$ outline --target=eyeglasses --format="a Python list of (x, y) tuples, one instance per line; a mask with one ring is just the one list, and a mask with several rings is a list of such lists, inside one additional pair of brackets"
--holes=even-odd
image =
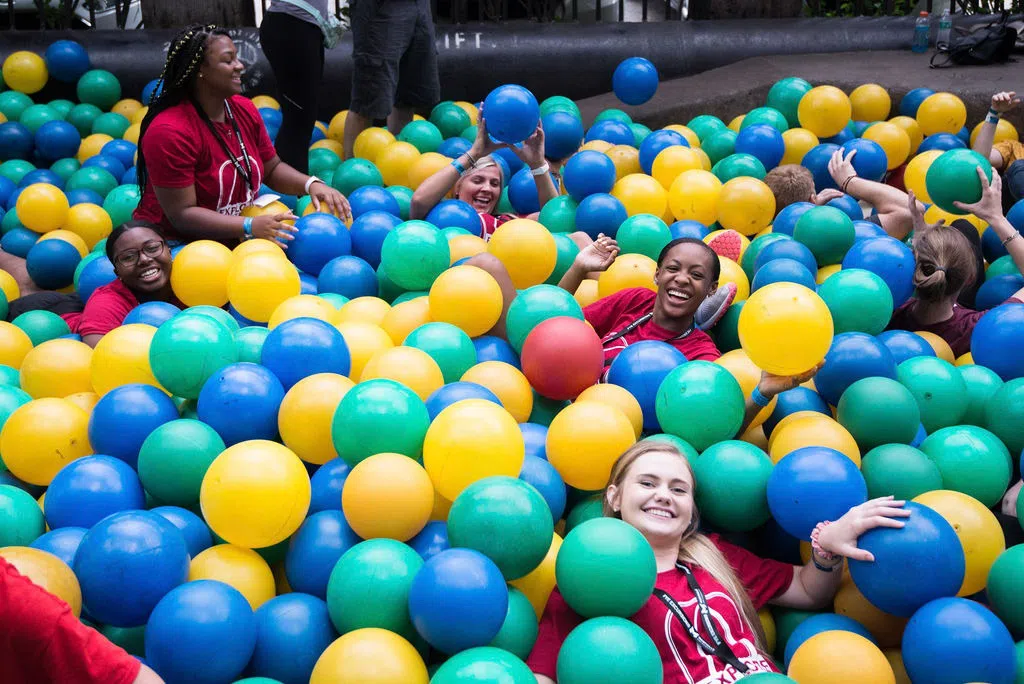
[(135, 249), (125, 251), (115, 256), (116, 265), (126, 268), (134, 267), (138, 263), (140, 256), (140, 252), (152, 258), (161, 254), (167, 246), (166, 242), (162, 240), (153, 240), (143, 244), (141, 250)]

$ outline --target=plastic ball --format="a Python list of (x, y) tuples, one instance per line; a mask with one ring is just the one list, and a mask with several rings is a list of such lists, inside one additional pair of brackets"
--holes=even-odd
[(964, 493), (977, 499), (987, 506), (993, 506), (999, 501), (1009, 484), (1011, 469), (1008, 451), (999, 439), (987, 430), (974, 426), (958, 425), (941, 429), (929, 435), (920, 446), (922, 451), (937, 464), (942, 475), (944, 488)]
[[(47, 552), (55, 556), (65, 563), (69, 569), (73, 562), (74, 556), (87, 530), (80, 527), (64, 527), (46, 533), (36, 537), (30, 544), (31, 548)], [(17, 546), (17, 544), (5, 544), (5, 546)], [(5, 552), (0, 551), (0, 556)]]
[(843, 143), (841, 148), (844, 158), (851, 152), (856, 152), (851, 161), (858, 176), (868, 180), (879, 182), (883, 179), (888, 168), (888, 157), (881, 145), (872, 140), (864, 138), (855, 138)]
[[(932, 93), (924, 98), (917, 108), (915, 116), (921, 128), (922, 133), (926, 136), (938, 133), (956, 134), (962, 129), (966, 121), (967, 113), (966, 108), (962, 100), (957, 96), (947, 92)], [(901, 102), (901, 114), (903, 108)]]
[(798, 117), (800, 126), (811, 131), (819, 137), (828, 137), (839, 133), (851, 119), (852, 107), (849, 97), (836, 87), (826, 85), (812, 88), (800, 99), (798, 107)]
[(212, 428), (196, 420), (182, 419), (167, 422), (154, 429), (145, 439), (139, 451), (138, 460), (139, 476), (147, 491), (164, 503), (189, 507), (198, 503), (202, 480), (210, 464), (225, 448), (224, 442)]
[(898, 366), (898, 378), (913, 394), (920, 408), (922, 423), (929, 434), (941, 428), (958, 424), (966, 411), (966, 407), (962, 400), (966, 393), (966, 387), (959, 373), (949, 362), (931, 356), (923, 356), (909, 359)]
[(48, 488), (45, 503), (45, 514), (50, 528), (75, 527), (89, 528), (106, 516), (120, 511), (144, 509), (145, 497), (138, 475), (125, 463), (109, 456), (89, 456), (72, 462), (58, 472)]
[(71, 613), (75, 618), (79, 617), (82, 607), (82, 595), (78, 580), (66, 563), (51, 553), (22, 545), (13, 545), (0, 548), (0, 558), (14, 567), (17, 572), (39, 587), (67, 604)]
[(782, 375), (795, 375), (809, 370), (824, 358), (832, 339), (832, 321), (826, 305), (817, 295), (803, 286), (787, 283), (776, 283), (760, 289), (746, 300), (739, 319), (739, 335), (743, 348), (754, 363), (767, 372)]
[(8, 55), (3, 62), (3, 80), (9, 88), (27, 94), (34, 94), (43, 88), (50, 76), (43, 58), (32, 52), (24, 51), (17, 51)]
[(858, 240), (848, 251), (842, 262), (843, 269), (860, 268), (873, 272), (885, 281), (893, 295), (894, 306), (899, 307), (909, 298), (913, 291), (914, 256), (909, 247), (897, 240), (887, 237)]
[(338, 453), (349, 465), (353, 466), (369, 456), (383, 452), (400, 453), (415, 458), (419, 456), (430, 420), (423, 402), (413, 391), (393, 380), (377, 379), (360, 383), (350, 390), (341, 401), (334, 416), (332, 431), (334, 446)]
[(748, 531), (758, 527), (768, 520), (769, 514), (766, 490), (772, 462), (762, 450), (755, 446), (740, 441), (726, 440), (710, 446), (698, 459), (692, 461), (696, 481), (700, 484), (697, 490), (697, 503), (703, 516), (717, 527), (731, 531)]
[(348, 378), (336, 373), (318, 373), (301, 379), (287, 391), (278, 411), (278, 427), (283, 443), (308, 463), (323, 464), (337, 456), (331, 437), (331, 426), (336, 408), (344, 396), (354, 385)]
[(667, 343), (655, 341), (643, 341), (628, 346), (615, 358), (610, 366), (607, 379), (610, 384), (621, 386), (637, 399), (642, 409), (644, 429), (648, 431), (657, 430), (659, 426), (655, 408), (655, 402), (659, 387), (666, 376), (675, 368), (686, 361), (682, 353)]
[(927, 194), (937, 206), (946, 211), (959, 214), (964, 212), (956, 206), (955, 202), (970, 204), (980, 200), (982, 193), (982, 186), (976, 169), (981, 169), (990, 183), (993, 171), (988, 160), (972, 150), (961, 150), (945, 151), (929, 165), (926, 175)]
[(3, 483), (0, 487), (0, 521), (4, 522), (0, 530), (0, 548), (11, 546), (26, 546), (32, 543), (44, 533), (46, 525), (41, 508), (30, 494), (16, 487)]
[[(787, 671), (795, 681), (811, 684), (824, 684), (838, 677), (846, 680), (853, 678), (879, 683), (896, 684), (896, 679), (891, 666), (882, 651), (865, 636), (845, 631), (831, 631), (814, 635), (808, 639), (794, 652)], [(824, 663), (831, 664), (828, 674), (825, 673)]]
[[(633, 622), (622, 618), (605, 616), (587, 620), (569, 633), (562, 645), (558, 661), (558, 681), (564, 684), (610, 684), (621, 681), (628, 681), (638, 684), (653, 684), (662, 681), (663, 671), (661, 659), (656, 646), (649, 636)], [(593, 653), (601, 653), (600, 663), (593, 657)]]
[(284, 571), (290, 587), (295, 591), (313, 595), (322, 599), (326, 598), (330, 575), (339, 559), (350, 549), (362, 541), (351, 528), (340, 510), (330, 509), (311, 514), (302, 524), (289, 542), (287, 553), (284, 559)]
[(192, 315), (178, 316), (161, 325), (154, 336), (150, 347), (149, 360), (154, 375), (162, 386), (179, 396), (197, 399), (204, 383), (217, 370), (235, 362), (237, 353), (230, 330), (220, 322), (208, 316)]
[(910, 134), (896, 123), (881, 121), (866, 130), (863, 135), (864, 140), (873, 142), (880, 146), (885, 153), (888, 171), (895, 169), (907, 161), (915, 145), (912, 145)]
[[(428, 521), (433, 503), (434, 491), (426, 471), (413, 460), (403, 455), (382, 453), (370, 457), (357, 464), (348, 475), (342, 495), (342, 505), (346, 519), (356, 534), (365, 539), (384, 537), (404, 542), (416, 535)], [(392, 512), (386, 517), (379, 516), (380, 502), (393, 495), (397, 496), (390, 507)]]
[(560, 316), (539, 323), (528, 336), (522, 348), (523, 370), (532, 387), (544, 396), (555, 399), (572, 399), (588, 387), (596, 383), (604, 370), (604, 355), (599, 338), (586, 322), (570, 317)]
[(255, 611), (256, 633), (256, 643), (248, 668), (250, 672), (287, 684), (304, 684), (308, 682), (317, 660), (337, 636), (331, 625), (326, 605), (323, 600), (301, 593), (291, 593), (272, 599)]
[(299, 274), (289, 261), (274, 253), (255, 253), (247, 256), (233, 263), (227, 274), (227, 292), (230, 303), (236, 310), (248, 319), (258, 322), (266, 322), (280, 303), (301, 293), (301, 288)]
[(1005, 624), (1015, 632), (1019, 632), (1024, 624), (1024, 614), (1019, 599), (1023, 576), (1019, 573), (1024, 564), (1024, 545), (1015, 545), (1001, 553), (992, 565), (987, 580), (987, 594), (991, 607)]
[(338, 632), (344, 634), (367, 628), (386, 629), (399, 634), (413, 635), (408, 603), (409, 592), (414, 579), (423, 565), (421, 557), (409, 546), (390, 539), (373, 539), (354, 545), (344, 553), (331, 570), (326, 596), (331, 619)]
[(356, 681), (367, 684), (428, 684), (427, 668), (414, 646), (397, 634), (381, 629), (367, 628), (348, 633), (332, 643), (323, 653), (317, 661), (310, 678), (310, 684), (330, 684), (341, 681)]
[(521, 86), (508, 84), (500, 86), (489, 93), (485, 99), (483, 107), (487, 114), (487, 123), (488, 134), (498, 141), (510, 144), (518, 143), (525, 140), (533, 134), (540, 121), (540, 110), (536, 99), (530, 91)]
[(0, 434), (0, 447), (4, 454), (4, 464), (13, 475), (30, 484), (47, 485), (66, 463), (93, 453), (88, 436), (89, 415), (79, 407), (64, 399), (48, 398), (28, 402), (13, 411), (7, 419)]
[(67, 83), (76, 82), (90, 67), (89, 55), (81, 44), (72, 40), (59, 40), (49, 44), (44, 54), (45, 63), (48, 71), (55, 79)]
[(464, 374), (460, 380), (479, 384), (491, 390), (501, 400), (502, 404), (515, 420), (520, 423), (529, 421), (535, 403), (534, 394), (525, 375), (515, 366), (508, 363), (496, 361), (480, 362)]
[(750, 154), (759, 160), (767, 170), (780, 165), (786, 150), (786, 144), (782, 133), (772, 126), (764, 124), (757, 124), (743, 127), (736, 139), (735, 148), (737, 153)]
[(411, 290), (421, 290), (429, 288), (438, 275), (448, 267), (450, 260), (448, 244), (437, 228), (423, 221), (411, 221), (400, 225), (388, 233), (383, 243), (381, 253), (381, 266), (386, 269), (390, 278), (401, 287)]
[(901, 384), (888, 378), (870, 377), (856, 381), (844, 391), (838, 405), (838, 421), (847, 428), (857, 441), (862, 451), (866, 452), (880, 445), (893, 443), (908, 444), (913, 440), (921, 420), (920, 411), (912, 393)]
[(843, 269), (828, 277), (818, 290), (818, 294), (829, 308), (836, 333), (861, 332), (872, 335), (880, 334), (887, 325), (892, 315), (893, 307), (892, 293), (881, 278), (874, 273), (863, 269)]
[(216, 580), (234, 588), (242, 594), (254, 610), (273, 597), (275, 593), (275, 588), (273, 575), (265, 560), (253, 550), (229, 544), (220, 544), (206, 549), (191, 560), (189, 571), (189, 581), (206, 580)]
[(611, 192), (616, 179), (616, 172), (614, 164), (607, 155), (591, 150), (583, 150), (570, 157), (563, 169), (563, 182), (567, 192), (576, 202), (580, 202), (585, 198), (593, 194)]
[(631, 423), (622, 411), (610, 405), (594, 401), (579, 401), (560, 411), (551, 422), (547, 436), (546, 449), (549, 462), (556, 468), (567, 484), (580, 489), (595, 490), (606, 484), (614, 462), (623, 451), (635, 442), (635, 434)]
[(497, 647), (490, 646), (473, 648), (457, 654), (446, 661), (436, 672), (431, 681), (435, 684), (453, 684), (480, 681), (486, 677), (490, 681), (526, 682), (535, 679), (528, 666), (523, 662), (522, 657)]
[(867, 501), (867, 487), (855, 463), (839, 452), (825, 447), (805, 447), (790, 453), (777, 463), (768, 479), (767, 488), (768, 505), (776, 521), (791, 535), (806, 540), (817, 523), (826, 520), (838, 519), (849, 509)]
[(641, 57), (631, 57), (619, 63), (613, 74), (612, 81), (612, 89), (618, 99), (627, 105), (639, 105), (651, 99), (658, 88), (658, 72), (654, 65), (651, 61)]
[[(743, 395), (739, 384), (727, 370), (719, 365), (704, 361), (691, 361), (671, 371), (662, 382), (656, 398), (656, 410), (659, 423), (666, 432), (679, 436), (700, 451), (713, 444), (732, 437), (737, 433), (742, 423), (743, 413)], [(707, 419), (698, 424), (691, 421), (679, 420), (682, 415), (690, 415), (692, 411), (707, 412)]]

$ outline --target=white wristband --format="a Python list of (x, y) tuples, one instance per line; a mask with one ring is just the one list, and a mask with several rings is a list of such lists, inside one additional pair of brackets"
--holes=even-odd
[(309, 194), (309, 190), (312, 184), (316, 182), (320, 182), (323, 183), (322, 179), (315, 176), (310, 176), (305, 183), (304, 190), (305, 194)]
[(530, 174), (535, 177), (541, 176), (549, 172), (550, 168), (546, 161), (543, 165), (535, 169), (530, 169)]

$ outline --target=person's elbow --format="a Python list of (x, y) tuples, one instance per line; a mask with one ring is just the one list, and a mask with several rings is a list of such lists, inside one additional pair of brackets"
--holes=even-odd
[(410, 203), (410, 219), (424, 219), (432, 207), (429, 203), (428, 199), (420, 189), (417, 189), (412, 196)]

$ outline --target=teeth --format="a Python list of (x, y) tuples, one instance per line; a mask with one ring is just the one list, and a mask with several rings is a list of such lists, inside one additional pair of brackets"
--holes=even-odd
[(669, 297), (670, 296), (687, 300), (690, 298), (690, 295), (681, 292), (677, 290), (668, 290)]
[(675, 517), (667, 511), (659, 509), (647, 509), (645, 512), (658, 517), (666, 518), (670, 518)]
[(141, 277), (146, 278), (157, 274), (159, 269), (151, 268), (141, 273)]

